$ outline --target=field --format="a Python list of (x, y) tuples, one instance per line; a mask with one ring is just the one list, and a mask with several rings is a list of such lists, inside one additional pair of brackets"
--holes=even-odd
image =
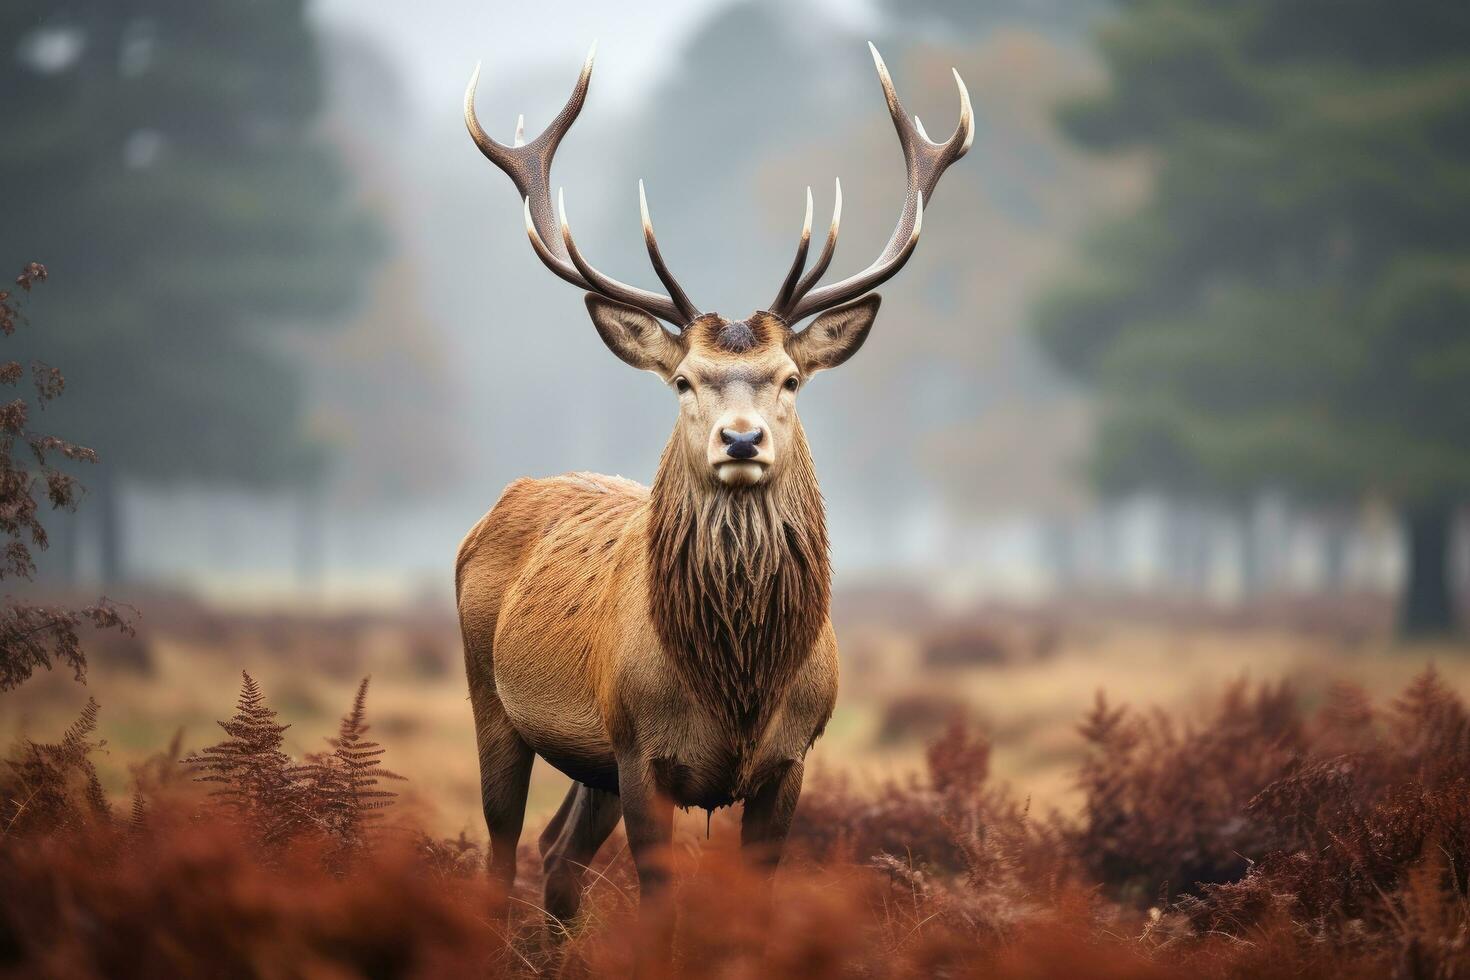
[[(36, 900), (0, 904), (0, 968), (49, 975), (132, 975), (201, 969), (230, 921), (251, 923), (224, 952), (244, 976), (419, 976), (450, 968), (488, 974), (579, 976), (621, 972), (672, 933), (676, 974), (843, 976), (1309, 974), (1466, 976), (1465, 854), (1470, 846), (1470, 724), (1459, 696), (1470, 689), (1470, 657), (1457, 645), (1398, 648), (1387, 639), (1381, 608), (1366, 600), (1323, 610), (1290, 604), (1238, 613), (1097, 602), (1064, 608), (938, 608), (909, 593), (871, 591), (837, 598), (845, 684), (836, 717), (813, 753), (793, 846), (768, 913), (762, 886), (732, 858), (738, 827), (730, 812), (682, 814), (676, 827), (682, 881), (674, 908), (631, 925), (636, 887), (618, 834), (599, 855), (583, 922), (552, 925), (564, 941), (548, 941), (540, 913), (534, 835), (559, 800), (566, 780), (538, 763), (508, 933), (477, 870), (483, 855), (473, 737), (454, 620), (443, 609), (318, 615), (217, 610), (162, 595), (148, 602), (139, 637), (95, 641), (85, 688), (63, 673), (43, 674), (0, 699), (0, 734), (14, 745), (0, 863)], [(373, 820), (320, 795), (309, 827), (279, 815), (275, 837), (256, 839), (261, 814), (210, 797), (161, 751), (181, 732), (175, 759), (225, 738), (215, 722), (234, 714), (243, 669), (287, 728), (280, 747), (295, 760), (326, 751), (365, 676), (367, 737), (384, 746), (383, 765), (406, 779), (378, 784), (400, 795)], [(86, 799), (85, 767), (70, 771), (66, 747), (105, 742), (88, 753), (112, 815)], [(39, 755), (76, 720), (90, 696), (101, 704), (96, 728)], [(86, 938), (96, 916), (147, 952), (120, 969), (119, 936)], [(40, 792), (46, 764), (58, 769), (59, 793)], [(192, 911), (193, 880), (216, 882)]]
[[(1431, 661), (1456, 691), (1470, 691), (1470, 656), (1459, 646), (1396, 648), (1374, 620), (1350, 630), (1320, 626), (1328, 617), (1264, 609), (1256, 618), (1212, 616), (1203, 610), (1109, 606), (1043, 611), (996, 607), (941, 612), (910, 593), (839, 595), (836, 613), (844, 661), (837, 714), (810, 757), (813, 767), (875, 780), (920, 768), (924, 745), (957, 713), (979, 726), (991, 740), (993, 774), (1044, 810), (1073, 811), (1079, 802), (1071, 775), (1084, 750), (1076, 728), (1100, 689), (1119, 702), (1183, 713), (1208, 706), (1231, 681), (1289, 681), (1309, 710), (1337, 680), (1356, 683), (1373, 692), (1395, 693)], [(136, 641), (104, 635), (95, 642), (88, 685), (79, 687), (65, 671), (39, 675), (20, 691), (0, 699), (0, 739), (53, 737), (72, 722), (90, 695), (100, 702), (99, 734), (108, 747), (96, 760), (105, 789), (120, 803), (130, 797), (130, 769), (182, 730), (184, 751), (216, 740), (244, 669), (257, 679), (286, 724), (286, 749), (296, 755), (319, 749), (346, 709), (362, 676), (372, 677), (369, 705), (373, 731), (388, 748), (390, 765), (410, 778), (403, 790), (429, 825), (440, 833), (482, 835), (473, 729), (465, 690), (458, 628), (451, 610), (329, 614), (227, 612), (161, 596), (147, 603)], [(538, 762), (527, 819), (531, 826), (554, 810), (568, 784), (560, 774)]]

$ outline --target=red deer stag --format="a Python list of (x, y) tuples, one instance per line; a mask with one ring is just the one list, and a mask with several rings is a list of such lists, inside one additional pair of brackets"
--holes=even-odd
[(974, 135), (970, 102), (959, 73), (960, 123), (948, 141), (935, 144), (901, 104), (877, 49), (871, 52), (906, 161), (908, 187), (896, 229), (876, 261), (848, 279), (818, 287), (836, 246), (842, 202), (839, 182), (827, 241), (813, 267), (804, 268), (811, 236), (812, 192), (794, 262), (770, 307), (734, 321), (698, 309), (672, 276), (658, 247), (640, 182), (642, 222), (648, 254), (667, 296), (624, 284), (595, 269), (574, 242), (560, 194), (554, 211), (549, 186), (553, 154), (583, 107), (593, 66), (590, 53), (568, 102), (544, 133), (527, 143), (520, 122), (511, 147), (487, 137), (474, 112), (478, 67), (465, 94), (465, 124), (483, 155), (511, 178), (523, 200), (525, 229), (535, 253), (553, 273), (581, 289), (600, 339), (625, 363), (656, 374), (675, 392), (680, 413), (650, 489), (620, 478), (585, 473), (513, 482), (461, 543), (457, 558), (456, 590), (479, 753), (484, 813), (492, 841), (491, 873), (507, 890), (512, 885), (533, 757), (539, 755), (575, 782), (542, 836), (546, 911), (568, 922), (578, 910), (584, 869), (622, 816), (645, 901), (664, 884), (674, 805), (712, 808), (742, 801), (742, 844), (768, 868), (777, 864), (801, 788), (805, 754), (822, 732), (835, 703), (839, 657), (829, 612), (830, 572), (822, 499), (794, 402), (808, 378), (846, 362), (864, 342), (880, 305), (872, 289), (899, 272), (916, 246), (924, 207), (945, 169), (967, 152)]

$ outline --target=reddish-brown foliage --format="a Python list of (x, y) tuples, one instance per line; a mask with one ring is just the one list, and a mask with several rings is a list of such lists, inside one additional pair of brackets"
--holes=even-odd
[[(45, 549), (49, 541), (40, 517), (39, 489), (53, 508), (74, 509), (81, 489), (77, 480), (58, 465), (57, 457), (71, 462), (96, 462), (94, 451), (30, 429), (32, 405), (22, 396), (0, 404), (0, 542), (0, 578), (30, 578), (36, 571), (32, 548)], [(50, 668), (57, 661), (70, 668), (78, 680), (83, 680), (86, 663), (77, 629), (85, 622), (97, 628), (132, 629), (118, 608), (104, 598), (80, 610), (7, 601), (0, 609), (0, 692), (16, 687), (40, 667)], [(58, 369), (38, 363), (30, 365), (36, 407), (42, 408), (64, 391), (65, 381)], [(10, 337), (25, 320), (18, 298), (9, 290), (0, 290), (0, 334)], [(46, 268), (39, 263), (28, 263), (14, 282), (25, 293), (49, 277)], [(0, 361), (0, 385), (17, 386), (26, 374), (19, 361)]]
[(337, 736), (327, 739), (332, 751), (309, 755), (307, 765), (298, 770), (310, 796), (310, 809), (316, 812), (326, 835), (339, 844), (344, 856), (360, 851), (367, 845), (366, 830), (382, 809), (390, 806), (397, 793), (379, 788), (380, 779), (403, 780), (402, 775), (380, 768), (384, 748), (367, 737), (368, 725), (365, 720), (365, 705), (369, 679), (363, 678), (348, 715), (342, 719)]
[(490, 956), (498, 941), (483, 912), (490, 904), (484, 885), (472, 877), (450, 883), (424, 873), (411, 850), (385, 844), (371, 865), (349, 879), (328, 873), (308, 848), (287, 850), (284, 861), (263, 861), (228, 821), (187, 820), (166, 812), (166, 828), (138, 834), (109, 825), (82, 836), (55, 835), (0, 852), (0, 875), (8, 884), (0, 901), (0, 972), (39, 977), (275, 977), (461, 975)]
[(891, 744), (910, 740), (927, 741), (940, 733), (949, 719), (965, 711), (965, 702), (956, 696), (925, 691), (915, 691), (895, 695), (884, 702), (879, 725), (875, 737), (878, 744)]
[(275, 722), (276, 712), (265, 705), (263, 693), (249, 673), (242, 673), (242, 686), (233, 718), (218, 723), (229, 737), (186, 758), (183, 764), (194, 772), (196, 780), (216, 785), (211, 793), (261, 845), (279, 845), (310, 824), (312, 815), (307, 806), (308, 792), (299, 767), (283, 749), (283, 734), (290, 726)]
[[(1344, 734), (1333, 719), (1340, 709), (1329, 708), (1324, 738), (1353, 736), (1358, 751), (1327, 756), (1307, 750), (1247, 803), (1244, 820), (1273, 841), (1243, 877), (1202, 889), (1202, 897), (1180, 905), (1196, 926), (1238, 934), (1249, 930), (1274, 913), (1311, 923), (1319, 936), (1354, 937), (1369, 923), (1408, 943), (1422, 941), (1426, 916), (1448, 914), (1460, 932), (1458, 946), (1435, 947), (1465, 968), (1467, 875), (1470, 870), (1470, 720), (1463, 703), (1431, 669), (1422, 673), (1388, 711), (1383, 738), (1371, 739), (1371, 722), (1353, 710)], [(1429, 952), (1420, 948), (1413, 954), (1422, 960)]]
[[(1112, 708), (1102, 699), (1081, 728), (1091, 752), (1079, 775), (1086, 802), (1077, 819), (1038, 818), (990, 778), (988, 743), (959, 718), (929, 747), (923, 776), (862, 786), (849, 778), (815, 777), (804, 797), (789, 859), (769, 902), (762, 878), (739, 861), (727, 823), (708, 842), (681, 847), (674, 900), (638, 917), (624, 850), (598, 861), (583, 922), (544, 929), (532, 879), (506, 903), (479, 874), (484, 852), (471, 839), (443, 840), (367, 820), (391, 800), (378, 788), (380, 748), (365, 739), (365, 683), (328, 751), (297, 764), (281, 751), (281, 726), (248, 675), (225, 741), (186, 760), (217, 792), (188, 794), (172, 776), (178, 747), (140, 767), (131, 818), (121, 819), (103, 801), (88, 763), (96, 706), (54, 747), (23, 742), (0, 787), (8, 800), (27, 786), (24, 812), (12, 805), (0, 854), (0, 972), (44, 976), (625, 976), (641, 956), (648, 976), (916, 977), (1459, 977), (1470, 972), (1466, 870), (1470, 865), (1470, 713), (1436, 675), (1427, 671), (1380, 715), (1358, 690), (1340, 686), (1312, 719), (1283, 688), (1235, 686), (1196, 724)], [(672, 962), (646, 962), (662, 936), (673, 936)]]
[(28, 835), (80, 830), (92, 822), (110, 820), (111, 813), (90, 754), (103, 744), (93, 740), (99, 708), (90, 697), (80, 716), (57, 743), (38, 743), (29, 739), (23, 740), (6, 763), (7, 772), (0, 772), (0, 840)]
[(1110, 708), (1101, 692), (1079, 731), (1090, 749), (1077, 776), (1086, 799), (1081, 821), (1072, 833), (1072, 846), (1095, 880), (1104, 883), (1116, 897), (1137, 904), (1170, 899), (1199, 885), (1237, 880), (1253, 859), (1280, 843), (1276, 826), (1247, 818), (1246, 805), (1271, 782), (1285, 774), (1307, 747), (1296, 699), (1286, 686), (1262, 686), (1252, 692), (1243, 681), (1228, 687), (1215, 713), (1202, 724), (1182, 723), (1162, 713), (1141, 714)]
[(182, 760), (198, 782), (216, 784), (210, 795), (248, 831), (256, 843), (273, 850), (299, 838), (308, 838), (329, 849), (329, 863), (338, 868), (368, 845), (367, 832), (377, 812), (390, 805), (396, 794), (379, 788), (379, 780), (403, 778), (379, 767), (385, 749), (367, 737), (366, 706), (368, 679), (362, 680), (350, 711), (342, 718), (337, 736), (327, 739), (331, 751), (311, 754), (300, 764), (283, 751), (283, 734), (290, 726), (277, 723), (275, 711), (266, 705), (263, 692), (249, 674), (244, 672), (235, 716), (219, 724), (229, 737)]

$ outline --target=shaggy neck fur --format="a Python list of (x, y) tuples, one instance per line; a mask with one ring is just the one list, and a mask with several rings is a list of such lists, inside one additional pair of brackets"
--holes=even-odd
[(798, 668), (806, 661), (827, 619), (830, 596), (830, 572), (824, 511), (812, 462), (799, 424), (780, 470), (753, 488), (729, 488), (694, 473), (686, 460), (677, 433), (666, 449), (650, 495), (650, 609), (660, 640), (676, 664), (688, 693), (725, 724), (738, 752), (753, 750)]

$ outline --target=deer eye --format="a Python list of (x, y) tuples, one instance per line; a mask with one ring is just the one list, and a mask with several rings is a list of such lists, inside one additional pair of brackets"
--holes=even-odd
[(786, 390), (794, 392), (798, 390), (800, 383), (798, 376), (793, 375), (784, 382), (784, 387)]
[(679, 394), (685, 393), (691, 390), (691, 386), (688, 380), (683, 376), (679, 376), (674, 379), (674, 386)]

